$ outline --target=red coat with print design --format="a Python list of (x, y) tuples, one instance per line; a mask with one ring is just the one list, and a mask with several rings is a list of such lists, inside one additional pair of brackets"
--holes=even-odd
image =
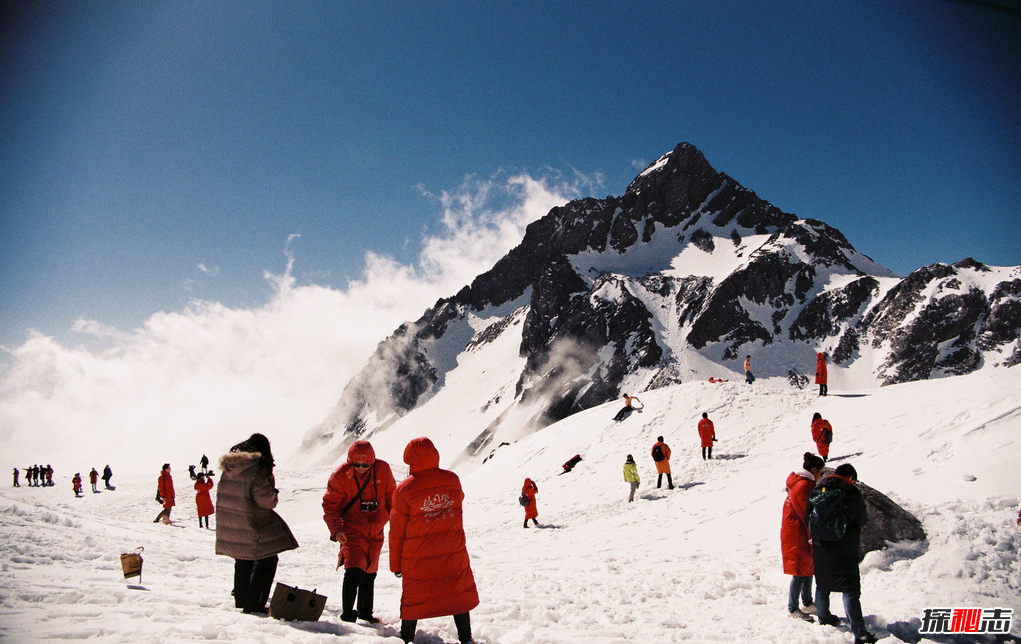
[(439, 453), (428, 438), (416, 438), (409, 443), (404, 452), (404, 461), (410, 466), (410, 476), (399, 484), (394, 494), (389, 539), (390, 571), (402, 574), (401, 619), (413, 620), (465, 613), (479, 605), (479, 598), (467, 551), (462, 519), (462, 504), (464, 496), (459, 479), (455, 473), (439, 468)]

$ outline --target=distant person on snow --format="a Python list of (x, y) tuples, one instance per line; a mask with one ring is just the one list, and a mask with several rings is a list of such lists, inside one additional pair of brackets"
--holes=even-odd
[(468, 555), (462, 517), (463, 490), (456, 473), (439, 468), (440, 456), (432, 442), (426, 437), (411, 439), (404, 452), (403, 461), (409, 465), (409, 476), (398, 485), (393, 497), (389, 538), (390, 570), (402, 579), (401, 616), (401, 638), (406, 644), (413, 641), (419, 619), (453, 615), (459, 642), (466, 644), (472, 642), (470, 611), (479, 605), (479, 597)]
[(671, 451), (668, 445), (664, 443), (664, 436), (658, 436), (657, 441), (654, 445), (651, 451), (651, 455), (655, 463), (658, 475), (657, 478), (657, 490), (661, 487), (663, 475), (666, 475), (668, 483), (668, 489), (674, 489), (669, 459), (671, 455)]
[(703, 411), (702, 418), (698, 423), (697, 427), (701, 442), (701, 450), (703, 460), (711, 460), (712, 456), (713, 442), (717, 441), (713, 422), (708, 417), (707, 413)]
[(754, 382), (755, 378), (751, 370), (751, 356), (747, 354), (744, 364), (744, 370), (746, 374), (746, 383), (750, 385)]
[(82, 479), (80, 473), (76, 473), (72, 479), (72, 485), (74, 493), (76, 497), (80, 497), (82, 490)]
[(337, 568), (345, 567), (342, 591), (342, 621), (354, 622), (359, 618), (370, 623), (380, 623), (374, 615), (374, 583), (377, 576), (380, 556), (384, 540), (384, 527), (389, 522), (396, 482), (388, 463), (376, 457), (373, 447), (367, 440), (356, 441), (349, 447), (346, 462), (336, 468), (329, 478), (322, 502), (324, 520), (330, 533), (330, 540), (339, 543)]
[(102, 478), (104, 482), (106, 489), (111, 490), (115, 489), (109, 484), (113, 475), (111, 467), (106, 464)]
[(860, 539), (862, 527), (867, 522), (867, 511), (863, 496), (857, 486), (857, 473), (851, 464), (846, 463), (838, 466), (835, 473), (822, 479), (818, 486), (821, 490), (838, 489), (843, 491), (842, 505), (847, 522), (845, 535), (838, 541), (823, 541), (815, 531), (815, 523), (810, 519), (809, 523), (812, 535), (814, 573), (817, 587), (815, 598), (816, 609), (820, 625), (838, 626), (841, 621), (830, 612), (829, 596), (831, 592), (842, 592), (846, 616), (855, 639), (855, 644), (874, 644), (878, 639), (866, 629), (860, 599), (861, 594), (860, 571)]
[(826, 353), (818, 352), (817, 357), (815, 383), (820, 386), (819, 395), (824, 396), (828, 395), (828, 388), (827, 383), (828, 381)]
[(644, 409), (644, 404), (635, 396), (631, 396), (627, 394), (623, 394), (625, 405), (615, 416), (612, 420), (620, 421), (626, 418), (633, 411), (633, 403), (638, 402)]
[(152, 522), (157, 523), (161, 521), (168, 525), (172, 523), (170, 517), (171, 512), (176, 503), (174, 498), (176, 498), (170, 464), (166, 462), (162, 468), (158, 481), (157, 496), (158, 501), (162, 503), (163, 509)]
[(538, 514), (535, 495), (538, 491), (537, 485), (529, 478), (525, 478), (521, 493), (524, 496), (528, 498), (528, 504), (524, 507), (525, 515), (523, 528), (528, 528), (528, 521), (532, 520), (534, 525), (538, 526), (537, 518)]
[(708, 381), (711, 383), (721, 383), (728, 382), (728, 380), (724, 379), (717, 379), (713, 377), (710, 377)]
[(214, 514), (215, 510), (210, 493), (214, 486), (212, 479), (207, 473), (204, 472), (199, 474), (193, 487), (196, 492), (195, 498), (199, 527), (209, 528), (209, 516)]
[(13, 469), (13, 487), (20, 487), (19, 479), (20, 473), (19, 468), (15, 467)]
[(274, 510), (279, 501), (279, 491), (275, 488), (274, 462), (269, 441), (263, 434), (256, 433), (234, 447), (220, 459), (221, 477), (217, 492), (215, 509), (217, 517), (215, 553), (233, 558), (235, 562), (233, 592), (235, 606), (245, 613), (268, 613), (267, 603), (281, 552), (296, 549), (298, 544), (286, 523)]
[(637, 466), (631, 454), (628, 454), (623, 468), (623, 472), (624, 480), (630, 484), (630, 493), (628, 501), (633, 503), (634, 495), (640, 484), (640, 478), (637, 470)]
[(816, 444), (818, 453), (822, 457), (824, 461), (828, 460), (829, 451), (833, 436), (833, 429), (828, 420), (822, 418), (820, 412), (815, 412), (812, 419), (811, 428), (812, 437)]
[(97, 484), (99, 479), (99, 475), (98, 471), (93, 467), (89, 475), (89, 478), (93, 494), (94, 493), (98, 493)]
[(564, 474), (572, 471), (573, 469), (583, 458), (577, 454), (562, 465), (563, 471), (559, 474)]
[[(802, 470), (789, 473), (786, 481), (787, 495), (783, 507), (780, 539), (784, 574), (792, 576), (789, 590), (788, 609), (790, 616), (810, 622), (814, 622), (807, 610), (814, 610), (812, 594), (812, 582), (814, 570), (811, 539), (806, 512), (809, 495), (821, 477), (825, 464), (823, 460), (810, 452), (805, 452)], [(798, 603), (799, 597), (806, 610), (801, 610)]]

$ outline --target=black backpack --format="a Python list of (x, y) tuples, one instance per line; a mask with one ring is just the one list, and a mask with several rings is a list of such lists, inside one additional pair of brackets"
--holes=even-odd
[(662, 448), (662, 445), (656, 444), (653, 448), (652, 452), (652, 456), (655, 461), (659, 462), (665, 460), (665, 455)]
[(519, 498), (519, 504), (524, 507), (526, 507), (531, 504), (530, 503), (530, 499), (527, 494), (522, 493), (520, 497)]
[(837, 542), (843, 540), (847, 530), (847, 520), (844, 500), (845, 496), (844, 490), (837, 488), (828, 488), (824, 486), (811, 492), (809, 498), (807, 506), (808, 522), (812, 539), (824, 542)]

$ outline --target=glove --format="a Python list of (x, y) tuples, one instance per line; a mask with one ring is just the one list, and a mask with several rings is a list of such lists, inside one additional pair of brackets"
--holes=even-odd
[(400, 572), (396, 572), (394, 573), (397, 578), (401, 578), (402, 577), (402, 573)]
[(718, 440), (718, 439), (714, 437), (713, 440), (713, 442), (717, 442)]

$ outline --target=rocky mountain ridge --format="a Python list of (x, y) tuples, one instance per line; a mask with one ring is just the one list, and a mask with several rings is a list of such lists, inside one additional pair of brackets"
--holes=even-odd
[(840, 232), (822, 222), (787, 214), (713, 168), (696, 148), (684, 142), (639, 173), (623, 196), (571, 201), (528, 226), (520, 244), (456, 295), (440, 300), (419, 319), (403, 325), (379, 345), (366, 367), (347, 385), (332, 415), (305, 436), (306, 449), (341, 448), (353, 439), (380, 431), (433, 398), (470, 354), (491, 353), (490, 364), (515, 364), (494, 392), (478, 386), (479, 425), (477, 438), (464, 448), (473, 455), (498, 437), (513, 438), (622, 395), (687, 380), (740, 375), (744, 355), (753, 355), (758, 378), (810, 372), (816, 351), (828, 352), (836, 372), (857, 383), (887, 384), (966, 373), (988, 366), (1011, 366), (1021, 362), (1021, 267), (993, 268), (971, 260), (920, 268), (902, 280), (854, 249)]

